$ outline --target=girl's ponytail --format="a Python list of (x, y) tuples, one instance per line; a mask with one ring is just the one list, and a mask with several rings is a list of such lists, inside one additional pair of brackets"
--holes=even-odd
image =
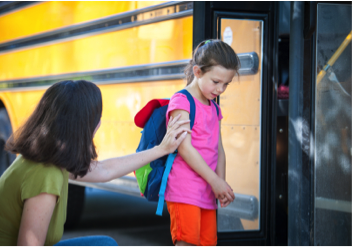
[(224, 42), (220, 40), (205, 40), (200, 43), (195, 49), (193, 53), (193, 57), (192, 58), (187, 65), (184, 70), (185, 75), (187, 82), (187, 86), (192, 82), (194, 78), (193, 68), (196, 64), (201, 70), (204, 73), (210, 70), (213, 66), (220, 65), (227, 69), (232, 69), (236, 71), (236, 74), (240, 75), (238, 72), (240, 68), (240, 61), (238, 57), (234, 51), (229, 45)]
[(191, 82), (192, 82), (194, 78), (193, 67), (195, 64), (193, 60), (194, 59), (191, 59), (185, 68), (184, 71), (187, 83), (188, 86)]

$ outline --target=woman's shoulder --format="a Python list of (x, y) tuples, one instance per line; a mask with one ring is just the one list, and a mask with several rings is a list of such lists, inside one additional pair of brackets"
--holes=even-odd
[(35, 196), (43, 192), (60, 196), (65, 185), (68, 181), (68, 177), (62, 169), (54, 165), (37, 162), (26, 159), (23, 157), (18, 157), (20, 158), (16, 161), (20, 163), (18, 164), (19, 170), (23, 172), (21, 183), (21, 200), (23, 201), (27, 199)]
[(39, 162), (32, 161), (25, 158), (21, 155), (19, 155), (13, 164), (17, 163), (18, 167), (25, 173), (26, 177), (34, 177), (37, 179), (51, 179), (63, 181), (64, 173), (61, 168), (58, 167), (52, 164), (47, 164)]
[(45, 165), (44, 163), (36, 162), (26, 159), (20, 154), (11, 165), (5, 172), (1, 177), (0, 181), (0, 185), (5, 186), (10, 189), (19, 193), (22, 201), (26, 199), (37, 195), (44, 192), (59, 195), (64, 187), (64, 186), (68, 181), (68, 175), (67, 171), (63, 171), (59, 168), (53, 165)]

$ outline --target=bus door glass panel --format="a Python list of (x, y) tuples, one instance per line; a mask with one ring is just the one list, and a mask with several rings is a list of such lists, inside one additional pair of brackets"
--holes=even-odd
[(318, 4), (317, 11), (316, 64), (315, 117), (315, 136), (314, 193), (315, 197), (314, 204), (314, 245), (352, 245), (352, 41), (352, 5)]
[(226, 181), (232, 187), (235, 194), (235, 200), (227, 208), (221, 208), (218, 203), (217, 220), (218, 232), (231, 232), (259, 230), (260, 226), (260, 178), (261, 165), (260, 161), (261, 111), (262, 60), (263, 54), (263, 21), (255, 20), (240, 19), (220, 18), (219, 38), (230, 45), (239, 56), (241, 64), (240, 75), (234, 77), (233, 82), (229, 85), (227, 89), (220, 97), (220, 104), (223, 116), (221, 128), (223, 145), (226, 155)]

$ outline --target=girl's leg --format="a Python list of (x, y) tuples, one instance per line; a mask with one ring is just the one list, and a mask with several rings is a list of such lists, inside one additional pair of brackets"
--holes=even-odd
[(181, 203), (167, 202), (167, 205), (170, 216), (171, 222), (171, 226), (170, 228), (171, 232), (172, 240), (175, 245), (200, 245), (200, 230), (201, 210), (199, 207), (187, 204)]
[(114, 239), (110, 237), (106, 236), (88, 236), (84, 237), (80, 237), (64, 240), (58, 242), (55, 246), (116, 246), (118, 245)]
[(182, 241), (176, 241), (175, 246), (194, 246), (196, 245), (192, 244)]

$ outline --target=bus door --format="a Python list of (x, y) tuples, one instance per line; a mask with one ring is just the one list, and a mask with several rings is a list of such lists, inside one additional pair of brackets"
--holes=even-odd
[(288, 157), (288, 245), (318, 245), (323, 246), (352, 245), (352, 117), (352, 7), (351, 2), (307, 2), (293, 1), (291, 5), (289, 67), (289, 83), (288, 140), (289, 144)]
[(217, 99), (222, 111), (223, 116), (221, 128), (222, 140), (226, 155), (226, 181), (233, 189), (236, 197), (235, 201), (225, 208), (218, 207), (217, 214), (218, 244), (223, 245), (270, 245), (271, 214), (274, 208), (270, 207), (272, 185), (273, 161), (275, 157), (275, 139), (273, 135), (275, 127), (275, 101), (274, 86), (276, 82), (276, 52), (277, 38), (276, 17), (278, 5), (273, 2), (194, 2), (193, 44), (195, 48), (200, 41), (207, 39), (220, 39), (229, 44), (238, 55), (241, 63), (240, 75), (235, 77), (224, 93)]
[(313, 171), (312, 228), (313, 236), (310, 244), (317, 245), (352, 245), (352, 2), (340, 2), (320, 3), (315, 6), (317, 23), (316, 28), (315, 53), (314, 57), (316, 66), (312, 69), (316, 79), (313, 84), (314, 100), (315, 105), (313, 121), (314, 129), (313, 134), (315, 142), (313, 150), (314, 162)]

